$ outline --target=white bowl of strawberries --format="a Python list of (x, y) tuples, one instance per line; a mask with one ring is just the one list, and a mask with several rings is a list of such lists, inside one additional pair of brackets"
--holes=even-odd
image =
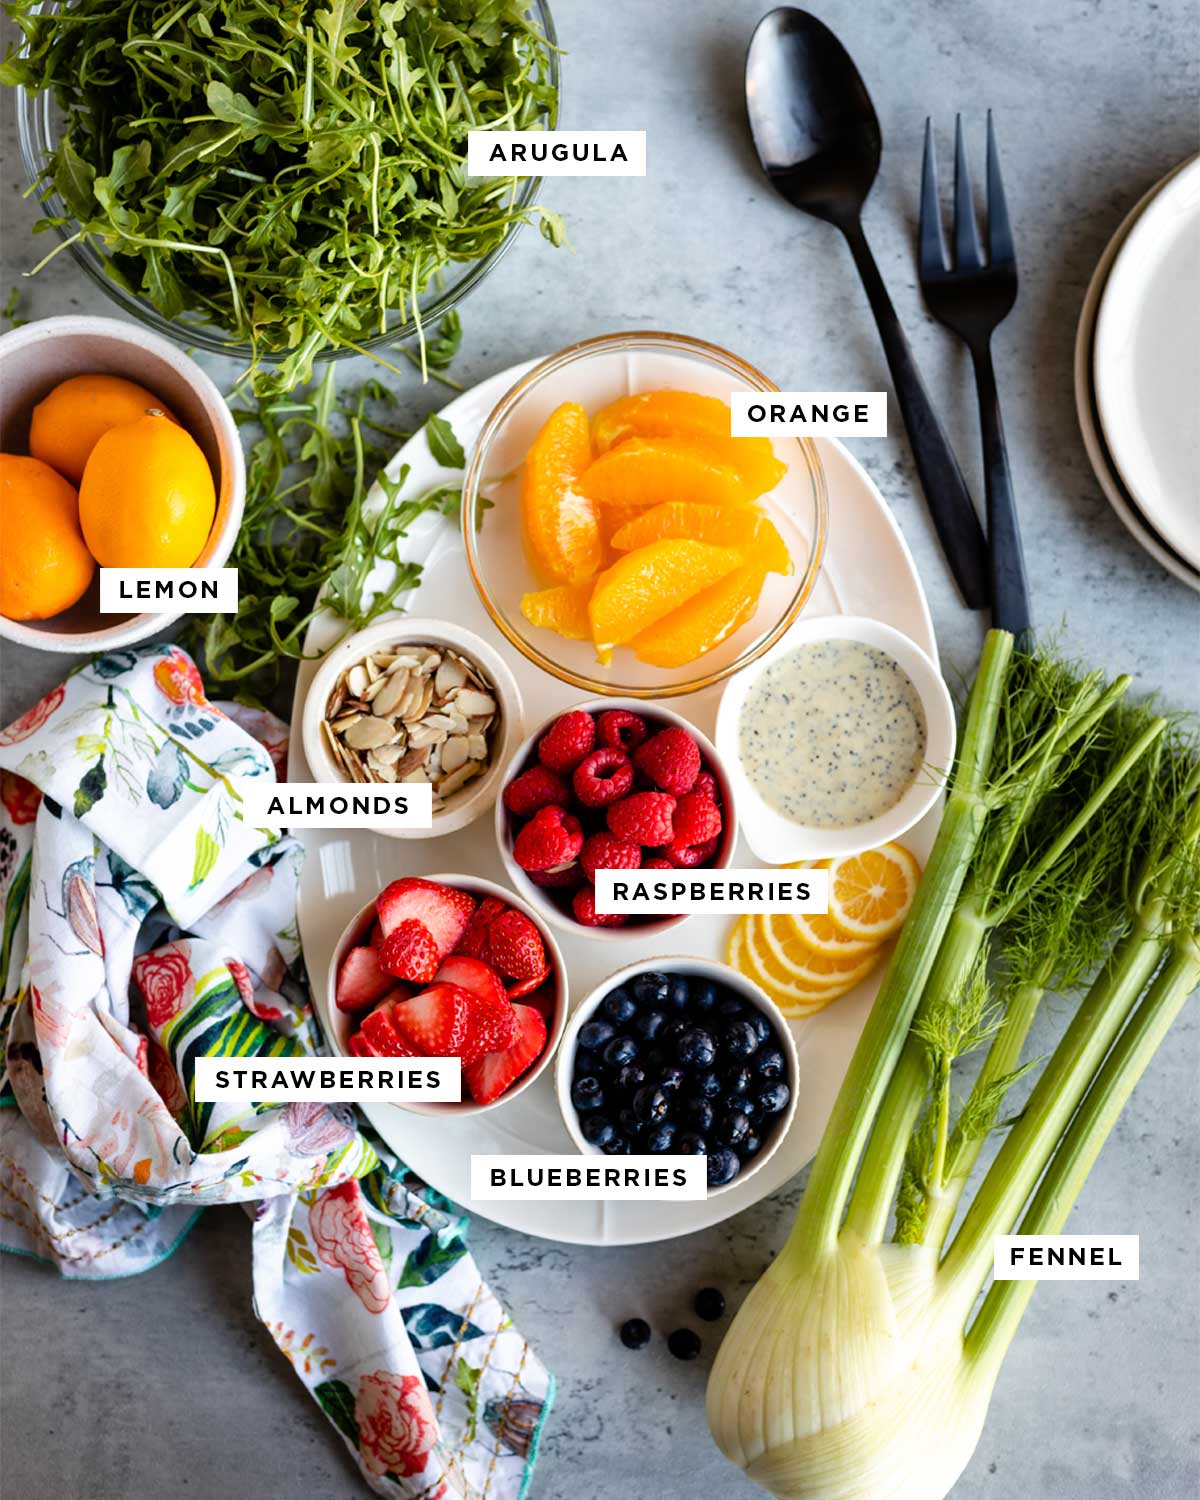
[(404, 1104), (415, 1113), (477, 1113), (507, 1102), (532, 1084), (552, 1059), (567, 1023), (568, 999), (565, 961), (551, 932), (525, 902), (488, 880), (456, 874), (395, 879), (350, 922), (338, 943), (330, 965), (329, 992), (334, 998), (332, 1044), (342, 1056), (460, 1056), (464, 1094), (460, 1103)]
[(683, 914), (655, 918), (601, 915), (595, 911), (594, 878), (597, 868), (668, 869), (729, 867), (738, 838), (732, 786), (714, 746), (694, 725), (675, 713), (634, 700), (606, 698), (587, 701), (547, 720), (515, 751), (494, 813), (500, 854), (515, 890), (549, 923), (578, 936), (610, 941), (661, 934), (687, 919)]

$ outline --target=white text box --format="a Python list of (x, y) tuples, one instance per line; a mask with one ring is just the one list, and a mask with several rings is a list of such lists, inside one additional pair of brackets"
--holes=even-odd
[(732, 436), (802, 437), (820, 435), (885, 437), (887, 433), (887, 392), (756, 392), (734, 391), (730, 395)]
[(105, 614), (154, 613), (236, 613), (238, 608), (238, 570), (234, 568), (103, 568), (99, 569), (100, 591), (99, 613)]
[(1139, 1280), (1140, 1239), (1139, 1235), (996, 1235), (994, 1243), (994, 1279), (998, 1281), (1025, 1280)]
[(601, 914), (644, 915), (688, 914), (729, 916), (749, 912), (786, 914), (823, 913), (828, 910), (828, 871), (818, 869), (798, 871), (751, 869), (634, 870), (598, 869), (595, 874), (596, 911)]
[(474, 177), (587, 177), (598, 176), (641, 177), (646, 175), (646, 134), (645, 130), (507, 131), (477, 130), (468, 133), (468, 174)]
[(461, 1062), (458, 1057), (436, 1058), (242, 1058), (202, 1057), (196, 1059), (195, 1096), (199, 1102), (459, 1102), (461, 1098)]

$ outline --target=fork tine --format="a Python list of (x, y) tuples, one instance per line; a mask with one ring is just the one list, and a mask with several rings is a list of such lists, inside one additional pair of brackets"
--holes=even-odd
[(987, 177), (988, 247), (990, 264), (994, 266), (1015, 266), (1015, 254), (1002, 181), (992, 112), (989, 108), (987, 116)]
[(954, 244), (957, 270), (980, 269), (983, 264), (982, 253), (977, 232), (972, 188), (966, 158), (961, 113), (956, 118), (954, 221)]
[(920, 203), (918, 254), (919, 272), (922, 279), (946, 272), (946, 251), (940, 213), (935, 144), (930, 120), (927, 116), (926, 125)]

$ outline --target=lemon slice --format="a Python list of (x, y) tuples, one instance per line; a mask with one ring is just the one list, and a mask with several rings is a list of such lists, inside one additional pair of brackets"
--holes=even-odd
[(848, 939), (879, 943), (895, 935), (908, 915), (921, 874), (920, 866), (908, 850), (897, 844), (890, 843), (863, 853), (832, 860), (829, 866), (829, 918), (834, 928)]
[(848, 937), (838, 928), (826, 913), (809, 913), (787, 917), (793, 924), (800, 940), (815, 953), (836, 957), (863, 956), (878, 945), (870, 940)]

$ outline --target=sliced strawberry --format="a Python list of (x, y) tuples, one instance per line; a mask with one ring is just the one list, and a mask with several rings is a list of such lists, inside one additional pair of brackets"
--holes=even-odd
[(460, 1056), (469, 1040), (471, 1005), (471, 994), (456, 984), (437, 983), (411, 998), (392, 1006), (392, 1020), (402, 1040), (419, 1056)]
[(527, 916), (513, 907), (498, 916), (490, 928), (488, 954), (491, 962), (508, 978), (522, 980), (540, 974), (546, 967), (545, 948), (537, 928)]
[(383, 934), (381, 926), (377, 918), (373, 923), (368, 938), (368, 942), (370, 946), (377, 948), (381, 946), (383, 941)]
[(359, 1034), (373, 1056), (411, 1056), (418, 1055), (399, 1033), (393, 1021), (393, 1003), (385, 1000), (363, 1019)]
[(394, 927), (384, 939), (379, 954), (380, 964), (393, 976), (415, 984), (425, 984), (432, 980), (437, 972), (441, 957), (438, 946), (426, 925), (416, 918), (405, 918)]
[(345, 1012), (355, 1012), (367, 1009), (394, 987), (394, 978), (381, 967), (377, 950), (368, 946), (359, 946), (351, 949), (344, 959), (338, 973), (335, 991), (335, 1002), (338, 1009)]
[(514, 1001), (534, 991), (550, 977), (553, 967), (547, 962), (545, 969), (540, 974), (513, 984), (506, 989), (507, 997), (510, 1001)]
[(466, 929), (476, 908), (475, 900), (467, 893), (442, 884), (415, 877), (406, 877), (390, 883), (377, 897), (376, 908), (385, 939), (403, 920), (414, 919), (423, 923), (431, 935), (441, 956), (449, 954), (456, 946)]
[(464, 1078), (472, 1099), (477, 1103), (486, 1104), (498, 1099), (537, 1059), (545, 1048), (547, 1035), (544, 1019), (539, 1011), (530, 1006), (518, 1005), (513, 1007), (517, 1020), (517, 1034), (511, 1045), (503, 1051), (488, 1054), (464, 1069)]
[(480, 904), (455, 950), (458, 953), (477, 958), (485, 958), (488, 933), (492, 920), (507, 908), (497, 897), (487, 896)]
[(369, 1056), (373, 1055), (367, 1042), (361, 1033), (356, 1033), (349, 1038), (347, 1047), (352, 1056)]
[(470, 994), (469, 1036), (461, 1054), (465, 1066), (486, 1053), (504, 1049), (513, 1041), (516, 1031), (516, 1019), (501, 979), (489, 964), (479, 959), (460, 954), (447, 959), (436, 976), (437, 982), (458, 985)]
[(435, 976), (435, 982), (458, 985), (483, 999), (495, 1002), (505, 997), (505, 987), (495, 970), (486, 961), (463, 954), (455, 954), (445, 960)]

